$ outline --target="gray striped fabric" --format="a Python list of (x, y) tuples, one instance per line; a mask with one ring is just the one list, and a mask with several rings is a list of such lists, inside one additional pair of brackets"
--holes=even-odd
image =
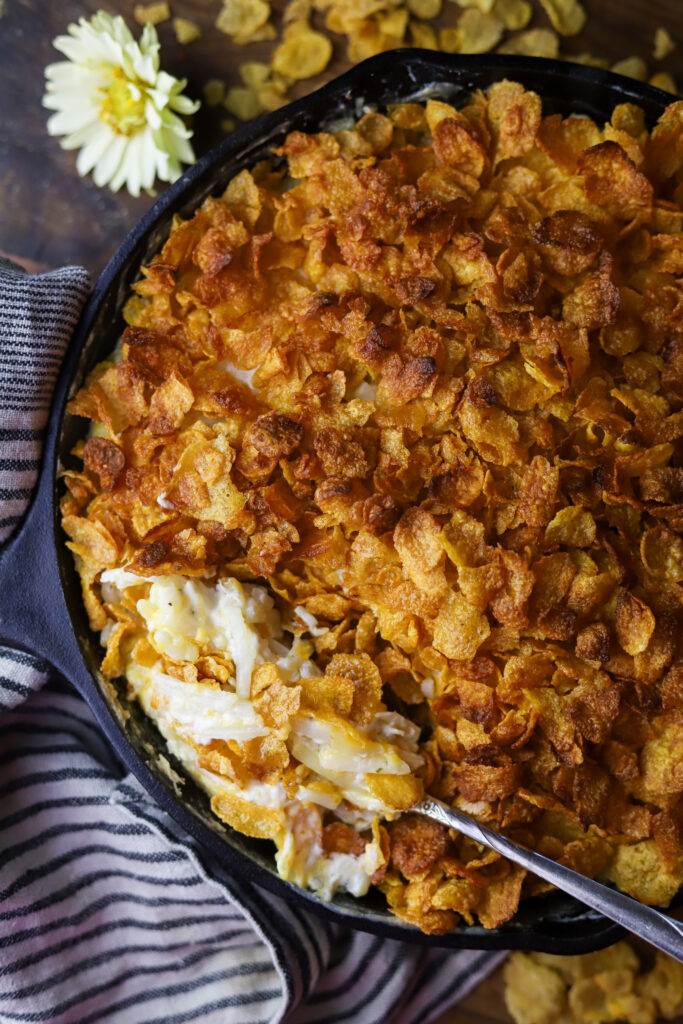
[[(462, 996), (499, 962), (500, 954), (438, 951), (344, 930), (231, 876), (217, 860), (194, 844), (119, 765), (83, 700), (39, 658), (0, 646), (0, 1021), (57, 1024), (181, 1024), (192, 1021), (215, 1024), (425, 1024)], [(32, 277), (6, 261), (0, 261), (0, 541), (19, 524), (37, 477), (41, 438), (56, 372), (88, 290), (87, 273), (78, 267)]]

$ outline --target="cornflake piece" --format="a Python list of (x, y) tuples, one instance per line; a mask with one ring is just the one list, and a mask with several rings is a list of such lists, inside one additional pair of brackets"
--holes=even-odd
[(658, 72), (649, 79), (649, 84), (666, 92), (669, 92), (675, 95), (678, 95), (678, 87), (672, 75), (667, 72)]
[(637, 996), (633, 991), (634, 973), (621, 970), (601, 972), (594, 977), (580, 980), (571, 985), (568, 995), (568, 1002), (575, 1019), (579, 1021), (596, 1021), (609, 1022), (622, 1020), (637, 1021), (641, 1024), (655, 1024), (656, 1016), (656, 1007), (653, 1001)]
[(646, 81), (648, 72), (646, 62), (640, 56), (632, 56), (621, 60), (612, 65), (611, 70), (616, 73), (632, 78), (638, 81)]
[(683, 1014), (683, 964), (657, 950), (655, 966), (650, 971), (636, 980), (636, 990), (638, 994), (655, 1002), (659, 1015), (668, 1020), (675, 1020)]
[(503, 23), (494, 13), (485, 13), (478, 9), (472, 8), (464, 11), (458, 20), (458, 52), (471, 54), (486, 53), (493, 49), (501, 39), (503, 32)]
[(222, 32), (242, 41), (252, 38), (268, 21), (271, 12), (270, 5), (264, 0), (229, 0), (222, 8), (216, 20), (216, 27)]
[(621, 646), (629, 654), (634, 655), (639, 654), (646, 650), (655, 628), (656, 623), (654, 614), (647, 604), (635, 595), (624, 590), (620, 594), (617, 602), (616, 623), (617, 635)]
[(256, 92), (250, 88), (237, 86), (229, 89), (223, 104), (229, 112), (233, 114), (241, 120), (245, 121), (250, 120), (256, 117), (262, 112), (263, 108)]
[(147, 5), (143, 4), (139, 4), (134, 7), (133, 14), (136, 21), (142, 25), (156, 25), (168, 20), (171, 16), (171, 10), (169, 4), (164, 0), (157, 2), (151, 3)]
[(667, 29), (661, 26), (656, 28), (654, 36), (653, 55), (655, 60), (663, 60), (673, 52), (676, 48), (676, 44)]
[(475, 8), (486, 14), (491, 12), (495, 4), (495, 0), (452, 0), (461, 7), (466, 8)]
[(173, 26), (177, 41), (182, 45), (186, 45), (200, 38), (202, 34), (201, 29), (198, 24), (190, 20), (176, 16), (173, 20)]
[(567, 986), (559, 972), (546, 965), (536, 963), (529, 954), (514, 951), (506, 961), (503, 974), (505, 984), (504, 997), (506, 1008), (517, 1024), (553, 1024), (565, 1017), (567, 1010)]
[(498, 47), (497, 53), (512, 54), (556, 58), (559, 53), (559, 40), (557, 35), (551, 30), (539, 28), (528, 30), (511, 37)]
[(270, 75), (270, 69), (267, 64), (260, 62), (247, 62), (240, 65), (239, 73), (244, 85), (250, 89), (255, 90), (269, 79)]
[(240, 45), (257, 42), (270, 41), (276, 39), (277, 35), (275, 27), (269, 22), (268, 22), (260, 28), (252, 32), (247, 36), (237, 35), (234, 40)]
[(275, 79), (265, 81), (255, 89), (260, 102), (264, 110), (271, 111), (277, 110), (287, 102), (287, 85), (282, 81)]
[(332, 45), (329, 39), (321, 33), (305, 27), (292, 31), (299, 23), (295, 23), (286, 30), (284, 40), (275, 50), (272, 59), (273, 70), (292, 79), (297, 80), (313, 77), (325, 70), (332, 56)]
[(287, 25), (293, 22), (302, 21), (308, 22), (312, 9), (312, 5), (311, 0), (289, 0), (283, 12), (283, 23)]
[(459, 52), (460, 40), (461, 37), (458, 29), (453, 27), (448, 27), (440, 29), (439, 38), (440, 49), (444, 52), (451, 53), (455, 53)]
[(540, 0), (542, 5), (554, 29), (562, 35), (570, 36), (578, 34), (584, 27), (586, 20), (586, 13), (579, 0)]
[(436, 33), (432, 27), (421, 22), (410, 20), (410, 32), (413, 45), (426, 49), (439, 50), (439, 45)]
[(567, 983), (590, 977), (609, 971), (626, 971), (634, 973), (640, 969), (640, 962), (634, 949), (625, 941), (620, 941), (615, 944), (597, 952), (572, 956), (537, 953), (530, 954), (532, 960), (558, 971)]
[(210, 79), (205, 84), (203, 88), (204, 98), (207, 106), (214, 107), (222, 103), (225, 95), (225, 82), (217, 79)]
[(510, 31), (518, 31), (526, 27), (531, 19), (533, 12), (532, 4), (526, 0), (496, 0), (493, 10), (495, 14), (503, 23), (505, 28)]
[(412, 15), (418, 18), (427, 20), (437, 17), (441, 12), (442, 4), (442, 0), (407, 0), (407, 5), (408, 9)]
[(609, 68), (609, 61), (586, 52), (587, 53), (575, 54), (571, 55), (571, 61), (588, 66), (604, 68)]

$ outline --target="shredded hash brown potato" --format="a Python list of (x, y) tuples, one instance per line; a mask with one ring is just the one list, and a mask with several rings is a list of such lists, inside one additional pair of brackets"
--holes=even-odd
[(683, 569), (683, 102), (672, 103), (649, 134), (639, 108), (623, 103), (602, 127), (584, 117), (542, 116), (541, 99), (515, 82), (501, 81), (458, 110), (443, 102), (399, 103), (331, 133), (289, 135), (273, 163), (242, 171), (187, 221), (175, 220), (169, 239), (135, 284), (119, 354), (96, 368), (69, 408), (95, 425), (76, 451), (84, 467), (64, 472), (63, 524), (77, 563), (92, 629), (101, 632), (106, 677), (122, 676), (186, 769), (210, 793), (215, 813), (242, 833), (275, 839), (280, 874), (329, 898), (339, 887), (360, 895), (375, 883), (399, 918), (435, 934), (475, 920), (492, 929), (513, 917), (520, 899), (548, 888), (490, 850), (407, 811), (425, 790), (517, 840), (590, 876), (600, 875), (647, 904), (667, 905), (683, 881), (683, 654), (680, 640)]

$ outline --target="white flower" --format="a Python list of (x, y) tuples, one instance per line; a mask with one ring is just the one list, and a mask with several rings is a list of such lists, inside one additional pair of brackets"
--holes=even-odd
[(136, 42), (122, 17), (99, 11), (89, 21), (83, 18), (67, 27), (69, 34), (55, 38), (54, 45), (68, 60), (50, 65), (45, 70), (47, 82), (43, 105), (56, 112), (47, 121), (49, 135), (62, 136), (61, 144), (64, 149), (80, 149), (76, 165), (80, 176), (92, 172), (97, 186), (109, 185), (116, 192), (124, 185), (136, 197), (141, 189), (150, 190), (157, 176), (164, 181), (173, 182), (182, 172), (181, 163), (194, 163), (195, 155), (189, 140), (192, 134), (179, 116), (193, 114), (200, 104), (181, 94), (186, 83), (159, 69), (159, 43), (155, 27), (146, 24), (140, 40)]

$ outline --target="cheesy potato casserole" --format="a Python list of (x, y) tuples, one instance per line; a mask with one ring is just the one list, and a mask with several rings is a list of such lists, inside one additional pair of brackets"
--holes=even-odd
[(241, 172), (186, 220), (176, 219), (166, 244), (145, 268), (125, 307), (126, 330), (115, 356), (97, 366), (68, 408), (93, 424), (64, 475), (63, 522), (80, 575), (91, 627), (102, 636), (104, 676), (123, 677), (177, 760), (209, 795), (214, 812), (234, 830), (274, 841), (280, 875), (329, 899), (341, 888), (358, 896), (377, 885), (396, 915), (430, 933), (446, 932), (463, 920), (493, 928), (512, 918), (520, 900), (546, 887), (496, 854), (409, 811), (425, 790), (579, 872), (602, 876), (646, 903), (667, 904), (683, 882), (683, 663), (681, 651), (681, 585), (683, 574), (683, 103), (674, 102), (650, 132), (638, 107), (622, 103), (601, 126), (584, 116), (543, 115), (540, 97), (504, 80), (457, 109), (445, 102), (401, 103), (316, 135), (291, 132), (272, 160)]

